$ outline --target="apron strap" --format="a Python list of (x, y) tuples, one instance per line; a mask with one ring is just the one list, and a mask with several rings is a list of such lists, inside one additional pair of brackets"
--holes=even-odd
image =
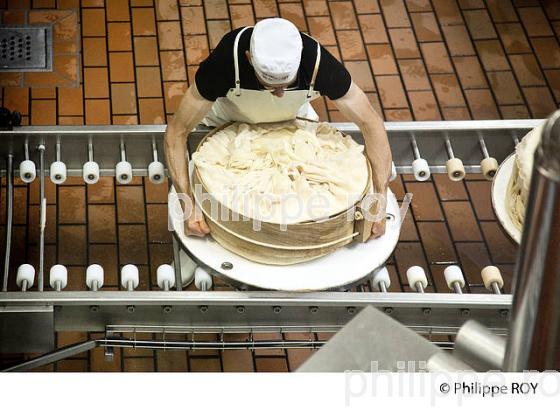
[(315, 83), (317, 74), (319, 69), (321, 57), (321, 48), (319, 43), (315, 40), (317, 44), (317, 51), (315, 64), (309, 88), (307, 97), (310, 98), (312, 97), (314, 90)]
[(234, 42), (234, 48), (233, 52), (235, 73), (235, 93), (236, 97), (241, 95), (240, 79), (239, 71), (238, 52), (238, 45), (240, 38), (244, 31), (248, 29), (254, 27), (252, 26), (248, 26), (244, 28), (237, 34), (237, 35)]

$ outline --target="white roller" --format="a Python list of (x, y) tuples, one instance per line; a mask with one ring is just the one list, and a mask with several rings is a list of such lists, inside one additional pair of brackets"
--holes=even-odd
[(396, 167), (394, 163), (395, 162), (392, 162), (391, 167), (391, 172), (390, 181), (392, 181), (396, 179), (398, 174), (397, 173)]
[(51, 181), (55, 184), (60, 184), (64, 183), (67, 177), (67, 169), (65, 163), (64, 163), (60, 161), (56, 161), (51, 164), (50, 169), (50, 177)]
[(414, 160), (412, 164), (413, 172), (414, 175), (416, 180), (421, 181), (425, 181), (429, 179), (431, 174), (428, 163), (425, 159), (421, 158), (417, 158), (419, 159)]
[(169, 288), (175, 287), (175, 274), (174, 269), (171, 265), (167, 264), (162, 264), (157, 269), (157, 283), (160, 288), (164, 290), (164, 285), (165, 281), (169, 281)]
[(97, 264), (93, 264), (87, 267), (86, 274), (86, 284), (89, 289), (92, 289), (94, 282), (98, 281), (97, 284), (98, 289), (102, 287), (104, 283), (104, 271), (103, 267)]
[(379, 283), (384, 283), (386, 289), (390, 289), (389, 288), (391, 284), (389, 273), (386, 267), (382, 267), (374, 272), (372, 280), (372, 285), (375, 290), (379, 290), (380, 289), (379, 285), (381, 284)]
[(410, 287), (416, 290), (417, 285), (419, 282), (424, 290), (427, 287), (428, 283), (426, 274), (423, 268), (419, 266), (411, 266), (406, 272), (407, 279)]
[(449, 178), (453, 181), (458, 181), (462, 180), (465, 176), (465, 171), (462, 160), (458, 158), (450, 158), (446, 163), (446, 167)]
[(149, 179), (152, 183), (157, 184), (161, 184), (164, 180), (165, 175), (163, 162), (162, 163), (158, 161), (154, 161), (149, 164), (148, 169), (148, 173)]
[(504, 284), (503, 278), (499, 269), (495, 266), (490, 265), (482, 269), (481, 275), (485, 288), (492, 291), (492, 284), (496, 282), (500, 289), (503, 288)]
[(92, 161), (89, 161), (84, 164), (83, 169), (83, 177), (84, 181), (88, 184), (93, 184), (98, 182), (99, 178), (99, 166), (96, 162)]
[(34, 162), (30, 160), (25, 160), (20, 163), (19, 170), (19, 174), (22, 181), (26, 183), (30, 183), (35, 179), (36, 175), (36, 168)]
[(31, 288), (34, 284), (35, 270), (33, 266), (29, 264), (23, 264), (18, 267), (16, 278), (16, 284), (20, 289), (24, 280), (28, 281), (27, 282), (27, 289)]
[(499, 166), (497, 161), (495, 158), (489, 157), (482, 160), (480, 166), (481, 164), (481, 171), (487, 180), (493, 180), (493, 178), (496, 173)]
[(139, 271), (137, 266), (131, 264), (127, 264), (122, 267), (121, 272), (121, 284), (126, 290), (128, 287), (128, 283), (131, 281), (134, 289), (139, 285)]
[(117, 181), (121, 184), (129, 184), (132, 179), (132, 165), (127, 161), (119, 161), (121, 162), (117, 163), (115, 173), (116, 171), (116, 177)]
[(67, 268), (62, 265), (58, 264), (52, 266), (50, 270), (50, 274), (49, 281), (51, 288), (55, 289), (58, 281), (60, 282), (60, 290), (64, 289), (67, 285), (67, 281), (68, 275)]
[(461, 289), (465, 286), (465, 280), (462, 271), (460, 267), (456, 265), (451, 265), (446, 267), (444, 271), (444, 275), (447, 285), (449, 289), (454, 290), (454, 283), (458, 283)]
[(207, 291), (211, 288), (212, 284), (212, 276), (203, 268), (199, 266), (194, 270), (194, 274), (195, 280), (194, 278), (196, 288), (201, 290), (204, 286)]

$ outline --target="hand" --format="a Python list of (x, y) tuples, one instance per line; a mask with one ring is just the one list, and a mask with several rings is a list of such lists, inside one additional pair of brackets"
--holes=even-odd
[[(375, 208), (376, 212), (375, 215), (375, 219), (372, 224), (371, 231), (371, 235), (369, 239), (374, 239), (378, 238), (384, 234), (386, 229), (386, 212), (385, 210), (387, 202), (387, 196), (383, 195), (375, 204)], [(383, 210), (378, 209), (382, 205)]]
[(203, 237), (211, 232), (201, 212), (198, 212), (193, 212), (192, 214), (185, 223), (185, 231), (186, 235), (191, 235)]
[(386, 227), (386, 220), (385, 213), (383, 213), (383, 218), (380, 220), (373, 223), (371, 230), (371, 234), (370, 239), (375, 239), (381, 236), (385, 233)]

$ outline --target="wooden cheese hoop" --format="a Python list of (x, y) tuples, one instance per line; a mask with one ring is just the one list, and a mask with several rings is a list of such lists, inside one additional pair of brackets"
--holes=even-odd
[[(276, 265), (288, 265), (311, 260), (330, 253), (354, 240), (364, 241), (368, 239), (371, 228), (371, 223), (365, 223), (359, 205), (364, 197), (371, 189), (371, 165), (366, 156), (368, 175), (368, 182), (358, 201), (346, 210), (317, 221), (306, 221), (293, 224), (288, 224), (284, 230), (282, 224), (259, 221), (260, 229), (254, 230), (255, 221), (251, 218), (237, 214), (217, 200), (212, 201), (218, 208), (213, 210), (209, 201), (202, 201), (198, 198), (196, 189), (191, 189), (196, 203), (204, 215), (212, 237), (223, 247), (250, 260), (261, 263)], [(193, 186), (200, 185), (202, 195), (211, 195), (203, 181), (198, 169), (195, 164), (192, 177)], [(201, 139), (195, 151), (199, 151), (206, 140), (234, 123), (230, 122), (214, 129)], [(218, 215), (219, 219), (212, 217)]]

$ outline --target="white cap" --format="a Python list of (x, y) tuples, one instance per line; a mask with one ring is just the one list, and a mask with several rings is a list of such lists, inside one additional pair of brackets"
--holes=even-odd
[(252, 64), (258, 76), (268, 84), (287, 84), (293, 81), (297, 74), (300, 64), (303, 45), (300, 32), (294, 24), (287, 20), (279, 18), (270, 18), (262, 20), (255, 25), (252, 33), (250, 45), (251, 58)]

